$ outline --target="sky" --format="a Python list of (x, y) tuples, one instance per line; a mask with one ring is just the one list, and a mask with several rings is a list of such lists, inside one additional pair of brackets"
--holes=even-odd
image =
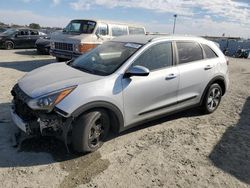
[(172, 33), (174, 20), (173, 14), (177, 14), (175, 34), (223, 36), (221, 35), (225, 34), (225, 36), (250, 38), (250, 0), (140, 0), (55, 0), (0, 0), (0, 22), (26, 25), (33, 23), (38, 23), (42, 26), (46, 26), (65, 27), (70, 20), (79, 18), (86, 19), (94, 19), (111, 20), (128, 23), (135, 23), (145, 26), (146, 30), (150, 32), (155, 32)]

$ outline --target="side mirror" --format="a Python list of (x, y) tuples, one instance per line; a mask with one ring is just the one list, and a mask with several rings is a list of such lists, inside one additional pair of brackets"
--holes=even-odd
[(134, 76), (148, 76), (150, 72), (148, 68), (141, 66), (134, 66), (130, 68), (129, 68), (124, 75), (125, 78), (128, 78)]

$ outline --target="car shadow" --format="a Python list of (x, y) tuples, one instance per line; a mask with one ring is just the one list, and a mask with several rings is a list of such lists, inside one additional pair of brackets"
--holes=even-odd
[(238, 179), (243, 182), (250, 184), (250, 97), (248, 97), (245, 103), (240, 115), (240, 119), (236, 125), (228, 128), (223, 135), (220, 140), (213, 149), (209, 156), (209, 158), (216, 167), (230, 174)]
[(53, 63), (56, 61), (53, 59), (45, 59), (37, 60), (33, 59), (35, 60), (24, 61), (20, 61), (6, 62), (0, 62), (0, 67), (7, 68), (9, 68), (24, 72), (29, 72), (33, 70), (42, 66), (47, 65), (51, 63)]
[(38, 55), (37, 50), (35, 49), (30, 49), (26, 50), (18, 50), (13, 53), (20, 55), (24, 55), (31, 56)]
[(133, 127), (130, 127), (126, 130), (120, 133), (119, 134), (115, 133), (110, 134), (107, 140), (111, 140), (116, 137), (122, 136), (128, 134), (138, 131), (166, 122), (174, 120), (185, 117), (195, 117), (199, 116), (200, 117), (204, 115), (199, 107), (195, 107), (193, 108), (192, 108), (175, 113), (167, 115), (162, 116), (149, 121), (148, 122), (139, 124)]

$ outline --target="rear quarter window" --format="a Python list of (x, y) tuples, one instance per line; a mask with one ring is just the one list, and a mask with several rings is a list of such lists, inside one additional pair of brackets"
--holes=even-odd
[(203, 59), (203, 53), (202, 49), (198, 43), (194, 42), (176, 42), (178, 54), (179, 60), (179, 64), (182, 64), (191, 62), (201, 60)]
[(219, 56), (207, 45), (205, 44), (202, 44), (202, 47), (205, 53), (205, 58), (208, 59), (215, 58)]

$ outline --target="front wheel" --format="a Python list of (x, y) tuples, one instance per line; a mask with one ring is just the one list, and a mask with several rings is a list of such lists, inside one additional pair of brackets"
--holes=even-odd
[(14, 49), (14, 43), (11, 41), (6, 41), (5, 44), (5, 49), (9, 50)]
[(216, 84), (212, 84), (208, 90), (205, 96), (202, 106), (205, 112), (205, 113), (209, 114), (214, 112), (218, 107), (220, 103), (222, 95), (222, 90), (219, 84), (215, 83)]
[(72, 141), (73, 149), (78, 152), (84, 153), (96, 151), (97, 149), (101, 147), (104, 141), (107, 136), (109, 131), (110, 123), (109, 117), (106, 111), (101, 109), (97, 109), (86, 113), (82, 115), (73, 123), (72, 136)]

